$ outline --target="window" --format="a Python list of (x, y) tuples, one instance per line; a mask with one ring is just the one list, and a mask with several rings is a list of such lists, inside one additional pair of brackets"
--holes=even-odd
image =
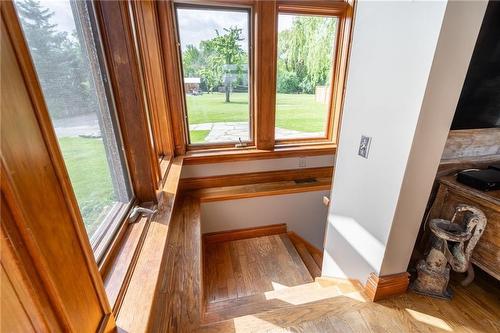
[(335, 43), (335, 39), (338, 23), (338, 18), (334, 17), (286, 14), (278, 15), (278, 39), (277, 70), (276, 103), (276, 117), (275, 136), (276, 140), (282, 140), (306, 138), (328, 138), (330, 112), (332, 97), (332, 83)]
[(252, 141), (250, 95), (251, 88), (250, 65), (250, 9), (231, 8), (183, 6), (176, 6), (178, 34), (182, 64), (183, 83), (189, 144), (215, 144), (247, 142)]
[(42, 90), (83, 219), (85, 227), (98, 260), (117, 229), (132, 199), (128, 175), (124, 159), (110, 91), (107, 85), (106, 73), (101, 56), (99, 40), (90, 2), (82, 1), (17, 0), (15, 4), (35, 67)]

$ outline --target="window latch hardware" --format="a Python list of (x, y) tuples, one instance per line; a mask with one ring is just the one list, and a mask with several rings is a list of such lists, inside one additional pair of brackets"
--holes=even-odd
[(247, 146), (247, 143), (242, 142), (241, 138), (239, 137), (238, 139), (239, 143), (235, 144), (235, 148), (242, 148)]
[(129, 219), (130, 223), (133, 223), (137, 221), (139, 216), (146, 216), (150, 217), (157, 212), (157, 209), (150, 209), (139, 206), (135, 206), (132, 210), (129, 216)]

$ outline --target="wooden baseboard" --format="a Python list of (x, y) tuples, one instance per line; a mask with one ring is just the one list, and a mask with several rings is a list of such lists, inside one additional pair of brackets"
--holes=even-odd
[(203, 235), (203, 242), (204, 244), (244, 239), (265, 236), (280, 234), (287, 232), (287, 224), (275, 224), (266, 226), (249, 228), (224, 231), (219, 232), (207, 233)]
[(333, 174), (333, 167), (320, 167), (316, 168), (311, 168), (273, 171), (246, 173), (223, 175), (195, 178), (186, 178), (180, 180), (180, 190), (193, 190), (211, 188), (253, 184), (286, 181), (309, 178), (331, 178)]
[(376, 301), (387, 298), (393, 296), (403, 294), (407, 291), (409, 283), (409, 274), (406, 272), (401, 273), (383, 276), (379, 277), (376, 273), (371, 273), (369, 277), (365, 287), (365, 291), (367, 295), (372, 301)]

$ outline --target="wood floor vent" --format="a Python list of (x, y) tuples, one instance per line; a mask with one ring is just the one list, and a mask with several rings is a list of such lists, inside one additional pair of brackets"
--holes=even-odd
[(296, 179), (293, 181), (297, 184), (303, 184), (316, 183), (319, 181), (315, 178), (304, 178), (300, 179)]

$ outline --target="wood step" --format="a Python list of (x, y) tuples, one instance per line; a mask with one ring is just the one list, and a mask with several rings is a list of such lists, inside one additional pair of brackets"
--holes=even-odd
[[(242, 316), (232, 319), (210, 324), (205, 324), (200, 327), (199, 332), (217, 332), (221, 333), (230, 332), (287, 332), (291, 331), (296, 332), (359, 332), (362, 327), (352, 327), (347, 319), (358, 314), (360, 310), (374, 304), (366, 300), (361, 293), (357, 292), (300, 304), (290, 304), (289, 306), (265, 311), (255, 314)], [(326, 288), (319, 291), (325, 292)], [(383, 326), (383, 323), (378, 324)]]
[(313, 282), (313, 279), (287, 235), (283, 234), (222, 242), (208, 243), (204, 244), (204, 298), (207, 303), (239, 298), (270, 291), (280, 286), (293, 286)]
[(203, 321), (205, 323), (215, 322), (271, 310), (309, 303), (335, 297), (349, 295), (354, 298), (362, 300), (366, 299), (363, 293), (362, 285), (356, 281), (336, 279), (326, 279), (322, 278), (314, 282), (272, 291), (240, 298), (206, 304), (207, 306)]
[(289, 231), (288, 235), (290, 239), (296, 248), (309, 271), (314, 278), (321, 276), (321, 271), (323, 255), (323, 252), (315, 247), (297, 234), (293, 231)]

